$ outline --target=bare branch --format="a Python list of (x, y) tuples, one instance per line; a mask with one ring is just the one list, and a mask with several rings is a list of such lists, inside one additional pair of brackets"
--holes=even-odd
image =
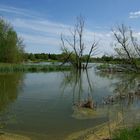
[(89, 61), (90, 58), (92, 54), (93, 50), (95, 50), (98, 44), (98, 42), (94, 42), (91, 47), (88, 55), (86, 64), (85, 68), (87, 69), (87, 68)]
[(140, 46), (137, 42), (135, 37), (134, 39), (133, 33), (132, 29), (131, 31), (130, 29), (130, 36), (132, 44), (138, 56), (140, 57)]
[[(122, 25), (117, 27), (116, 30), (113, 30), (113, 34), (118, 44), (120, 45), (122, 49), (120, 50), (121, 49), (117, 49), (117, 53), (122, 56), (122, 54), (125, 56), (127, 56), (127, 58), (130, 62), (135, 68), (137, 71), (137, 66), (135, 61), (134, 60), (134, 52), (132, 56), (132, 49), (129, 48), (133, 47), (130, 45), (133, 44), (133, 45), (136, 49), (136, 43), (135, 45), (134, 39), (132, 35), (132, 31), (129, 29), (131, 28), (129, 28), (123, 24)], [(122, 51), (124, 51), (124, 55), (123, 53)]]
[[(74, 30), (70, 30), (71, 36), (71, 38), (64, 38), (61, 34), (61, 40), (64, 51), (68, 53), (67, 54), (68, 57), (67, 57), (75, 68), (77, 69), (81, 69), (82, 67), (82, 60), (84, 53), (84, 49), (86, 48), (85, 45), (83, 38), (84, 30), (84, 20), (82, 16), (81, 16), (77, 18), (77, 24), (75, 26)], [(87, 66), (89, 61), (89, 60), (98, 43), (95, 40), (91, 47), (89, 52), (88, 57), (86, 61), (87, 61)], [(73, 48), (72, 49), (72, 55), (69, 56), (70, 52), (67, 52), (68, 48), (69, 47)], [(87, 67), (88, 66), (84, 67), (87, 68)]]

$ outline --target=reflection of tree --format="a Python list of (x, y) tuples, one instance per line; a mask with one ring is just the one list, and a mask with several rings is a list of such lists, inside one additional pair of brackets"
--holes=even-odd
[(4, 126), (9, 123), (15, 122), (15, 116), (13, 113), (12, 115), (10, 114), (9, 113), (6, 109), (9, 104), (15, 101), (18, 95), (18, 91), (21, 87), (23, 82), (23, 74), (17, 73), (8, 73), (4, 74), (0, 74), (0, 128), (6, 127)]
[(70, 86), (73, 94), (73, 105), (78, 105), (76, 106), (83, 107), (81, 106), (85, 107), (94, 108), (90, 105), (88, 107), (88, 103), (90, 104), (90, 102), (93, 103), (92, 93), (93, 89), (93, 86), (89, 77), (88, 71), (87, 71), (75, 70), (77, 71), (72, 71), (69, 73), (64, 73), (64, 79), (62, 84), (63, 90), (63, 91), (68, 87)]
[[(139, 106), (138, 102), (140, 98), (140, 76), (137, 74), (132, 73), (134, 74), (114, 73), (109, 74), (111, 73), (101, 72), (96, 73), (101, 77), (106, 78), (112, 80), (110, 87), (114, 88), (113, 89), (112, 95), (109, 95), (103, 98), (103, 104), (105, 105), (104, 107), (108, 108), (108, 114), (107, 112), (109, 122), (108, 123), (108, 128), (105, 129), (108, 130), (109, 136), (110, 138), (113, 132), (117, 129), (125, 127), (130, 127), (135, 124), (140, 122), (139, 121), (137, 118), (137, 117), (139, 114)], [(116, 122), (116, 126), (115, 124)]]
[(113, 79), (115, 76), (114, 74), (106, 72), (97, 71), (96, 74), (97, 75), (103, 78)]
[(140, 96), (139, 91), (140, 93), (139, 85), (140, 81), (139, 77), (140, 78), (138, 75), (132, 74), (128, 74), (126, 75), (121, 75), (119, 78), (119, 82), (115, 83), (115, 85), (113, 86), (115, 86), (114, 90), (115, 96), (116, 94), (119, 98), (124, 100), (126, 104), (127, 103), (129, 106), (132, 102), (133, 104), (134, 98), (138, 97), (138, 93)]
[(140, 96), (140, 76), (137, 74), (130, 74), (118, 73), (112, 74), (103, 72), (102, 74), (102, 72), (98, 73), (100, 72), (96, 73), (101, 77), (106, 78), (113, 80), (113, 83), (111, 83), (111, 87), (113, 87), (113, 94), (108, 96), (103, 99), (103, 103), (105, 104), (109, 104), (116, 103), (116, 101), (124, 104), (131, 105), (129, 104), (133, 103), (134, 99), (138, 99)]
[(19, 73), (18, 74), (16, 73), (12, 74), (14, 73), (10, 74), (0, 74), (0, 111), (4, 110), (8, 104), (12, 102), (16, 99), (18, 95), (18, 91), (22, 84), (23, 80), (23, 75)]

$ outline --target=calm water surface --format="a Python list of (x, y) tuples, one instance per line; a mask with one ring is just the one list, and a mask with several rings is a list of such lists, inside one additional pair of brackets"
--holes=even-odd
[[(115, 94), (119, 92), (123, 92), (127, 93), (131, 91), (138, 90), (139, 86), (139, 77), (134, 75), (114, 74), (105, 74), (97, 72), (93, 68), (86, 72), (77, 73), (75, 72), (60, 72), (38, 73), (20, 73), (0, 74), (0, 124), (4, 130), (11, 132), (27, 135), (35, 140), (62, 140), (72, 133), (87, 129), (98, 125), (108, 120), (108, 116), (102, 104), (104, 99), (109, 95)], [(86, 100), (91, 98), (98, 108), (94, 112), (98, 112), (98, 115), (90, 114), (90, 116), (81, 114), (77, 109), (76, 105)], [(140, 105), (139, 100), (137, 99), (133, 101), (124, 100), (123, 103), (125, 107), (129, 110), (129, 108), (134, 110), (139, 109)]]

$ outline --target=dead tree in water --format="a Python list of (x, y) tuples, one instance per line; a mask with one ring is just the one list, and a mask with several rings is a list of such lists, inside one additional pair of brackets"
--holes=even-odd
[(95, 40), (92, 44), (89, 51), (88, 55), (86, 57), (86, 64), (84, 65), (82, 65), (82, 60), (85, 56), (83, 55), (85, 54), (84, 51), (86, 48), (86, 46), (83, 38), (84, 32), (84, 27), (85, 23), (83, 17), (81, 17), (81, 16), (77, 18), (77, 23), (74, 28), (73, 31), (70, 31), (71, 35), (71, 37), (69, 39), (64, 37), (65, 36), (61, 35), (62, 53), (63, 53), (65, 57), (64, 59), (64, 63), (66, 62), (70, 62), (74, 68), (79, 69), (87, 69), (89, 61), (90, 61), (90, 58), (95, 52), (97, 48), (98, 43)]
[(117, 53), (119, 57), (124, 58), (127, 62), (125, 63), (130, 63), (131, 65), (134, 69), (132, 70), (137, 71), (138, 71), (138, 67), (136, 61), (136, 59), (140, 57), (140, 46), (137, 41), (136, 37), (134, 37), (133, 32), (131, 29), (131, 28), (128, 27), (123, 24), (119, 26), (118, 26), (114, 29), (112, 30), (114, 38), (115, 38), (116, 42), (116, 46), (115, 50)]

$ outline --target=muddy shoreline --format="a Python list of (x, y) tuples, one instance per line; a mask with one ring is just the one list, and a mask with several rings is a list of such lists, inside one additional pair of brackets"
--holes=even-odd
[(10, 133), (4, 132), (0, 132), (0, 140), (31, 140), (29, 137), (21, 135)]

